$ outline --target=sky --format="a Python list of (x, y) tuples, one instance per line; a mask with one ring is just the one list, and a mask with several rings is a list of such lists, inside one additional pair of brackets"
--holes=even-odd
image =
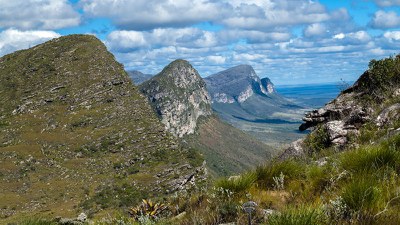
[(156, 74), (172, 61), (179, 58), (188, 60), (199, 72), (204, 77), (240, 64), (250, 64), (260, 77), (269, 77), (275, 84), (282, 85), (338, 82), (342, 80), (350, 82), (356, 80), (368, 67), (368, 61), (400, 54), (400, 0), (12, 0), (0, 0), (0, 56), (22, 49), (28, 48), (60, 36), (72, 34), (91, 34), (98, 37), (125, 67), (126, 70), (138, 70), (145, 73)]

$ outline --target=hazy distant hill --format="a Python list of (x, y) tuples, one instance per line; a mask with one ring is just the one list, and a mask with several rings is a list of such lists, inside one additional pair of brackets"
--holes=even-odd
[(150, 74), (145, 74), (139, 71), (133, 70), (131, 71), (127, 71), (127, 72), (130, 77), (134, 82), (137, 86), (138, 85), (152, 78), (154, 76)]

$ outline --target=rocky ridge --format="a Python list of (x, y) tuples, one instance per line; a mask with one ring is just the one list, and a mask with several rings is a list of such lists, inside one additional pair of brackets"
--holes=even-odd
[(183, 137), (184, 135), (193, 134), (197, 126), (197, 122), (200, 116), (209, 116), (212, 114), (210, 97), (207, 91), (205, 83), (196, 70), (185, 60), (176, 60), (167, 66), (158, 74), (154, 77), (140, 85), (140, 88), (143, 94), (147, 96), (154, 109), (159, 116), (166, 129), (176, 136)]

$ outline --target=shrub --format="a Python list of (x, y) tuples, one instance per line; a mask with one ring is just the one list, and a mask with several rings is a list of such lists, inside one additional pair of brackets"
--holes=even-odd
[(46, 219), (38, 218), (33, 218), (26, 220), (18, 224), (23, 225), (57, 225), (58, 223), (54, 221)]
[(314, 193), (318, 193), (322, 192), (329, 183), (330, 182), (331, 174), (332, 171), (329, 171), (330, 167), (326, 166), (323, 167), (315, 165), (316, 166), (310, 166), (307, 171), (306, 174), (308, 182), (309, 187), (311, 188)]
[(326, 127), (322, 126), (319, 126), (305, 138), (304, 143), (308, 148), (308, 152), (311, 156), (313, 153), (317, 153), (329, 147), (330, 147), (331, 144), (328, 131), (327, 131)]
[(261, 187), (270, 188), (274, 187), (275, 183), (274, 179), (283, 175), (285, 179), (285, 181), (287, 181), (294, 178), (298, 178), (302, 175), (304, 174), (304, 165), (299, 162), (292, 160), (285, 160), (287, 161), (275, 162), (262, 166), (257, 167), (256, 170), (256, 174), (257, 182)]

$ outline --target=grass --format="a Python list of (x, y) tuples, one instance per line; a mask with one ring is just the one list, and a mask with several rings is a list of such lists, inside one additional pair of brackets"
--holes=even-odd
[(290, 179), (299, 178), (304, 175), (304, 165), (302, 162), (293, 160), (282, 161), (272, 162), (272, 163), (257, 167), (255, 171), (257, 179), (257, 182), (260, 187), (268, 188), (272, 188), (275, 184), (274, 178), (281, 176), (282, 173), (285, 178), (285, 182), (289, 181)]
[(300, 208), (296, 208), (288, 209), (278, 214), (273, 215), (268, 218), (268, 222), (265, 224), (272, 225), (318, 225), (322, 224), (321, 213), (319, 210), (312, 207), (298, 207)]
[(215, 185), (216, 187), (221, 188), (232, 191), (232, 192), (237, 193), (241, 193), (248, 190), (253, 184), (256, 180), (257, 178), (255, 173), (249, 172), (250, 173), (246, 173), (239, 176), (235, 176), (227, 179), (228, 178), (223, 178), (217, 181)]

